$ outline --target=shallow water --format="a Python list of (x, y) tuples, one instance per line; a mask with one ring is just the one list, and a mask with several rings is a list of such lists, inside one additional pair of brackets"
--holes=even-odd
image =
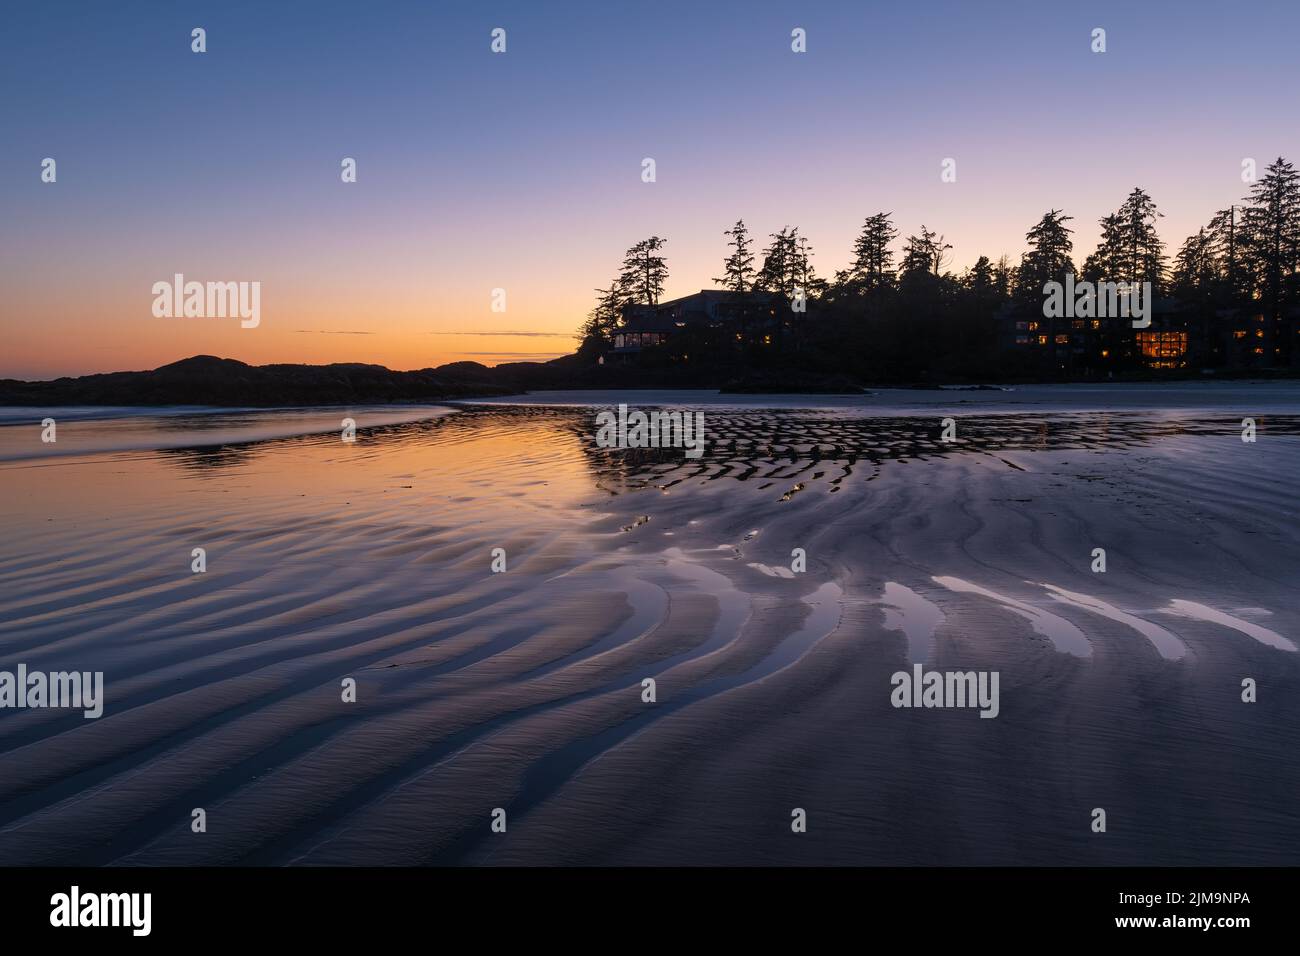
[[(1224, 407), (1195, 410), (1180, 390), (1160, 409), (1064, 410), (1008, 406), (1007, 393), (960, 393), (943, 405), (775, 407), (765, 399), (704, 406), (708, 447), (697, 462), (672, 449), (598, 448), (591, 403), (264, 411), (137, 410), (127, 417), (67, 416), (54, 448), (40, 442), (39, 416), (0, 428), (0, 668), (103, 670), (107, 700), (99, 721), (61, 710), (0, 710), (0, 863), (1081, 863), (1296, 862), (1300, 667), (1293, 593), (1300, 557), (1293, 526), (1300, 412), (1286, 386), (1188, 391)], [(911, 662), (1002, 673), (1001, 715), (891, 709), (888, 675)], [(1102, 804), (1119, 822), (1107, 843), (1089, 840), (1088, 811)], [(780, 839), (792, 805), (809, 809), (810, 831), (796, 842)], [(199, 840), (187, 827), (196, 805), (221, 822)], [(1240, 441), (1240, 418), (1256, 396), (1258, 442)], [(488, 812), (510, 808), (509, 838), (490, 833)], [(1242, 676), (1268, 689), (1257, 705), (1239, 701)], [(1090, 553), (1106, 546), (1111, 569), (1091, 573)], [(341, 442), (337, 422), (355, 416), (357, 441)], [(957, 419), (957, 441), (941, 441), (941, 417)], [(357, 680), (357, 703), (341, 701), (342, 679)], [(644, 679), (656, 679), (658, 701), (642, 701)], [(205, 549), (206, 572), (192, 572), (193, 548)], [(806, 553), (806, 570), (791, 570), (794, 548)]]

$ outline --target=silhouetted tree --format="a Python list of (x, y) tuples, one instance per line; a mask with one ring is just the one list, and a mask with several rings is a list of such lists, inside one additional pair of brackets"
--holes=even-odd
[(1243, 217), (1243, 256), (1264, 307), (1270, 351), (1266, 353), (1270, 361), (1288, 362), (1292, 351), (1291, 336), (1284, 334), (1281, 324), (1283, 306), (1296, 295), (1297, 252), (1300, 247), (1300, 178), (1292, 164), (1279, 157), (1252, 186)]
[(1081, 272), (1084, 279), (1091, 282), (1119, 282), (1120, 278), (1125, 240), (1122, 222), (1118, 214), (1108, 214), (1099, 221), (1101, 228), (1101, 238), (1096, 250), (1085, 259)]
[(655, 306), (662, 295), (668, 272), (665, 259), (657, 253), (666, 245), (666, 240), (653, 236), (636, 244), (627, 251), (619, 279), (620, 286), (631, 301)]
[(743, 294), (753, 288), (754, 274), (753, 268), (754, 258), (749, 252), (751, 242), (747, 228), (742, 220), (738, 220), (731, 229), (724, 231), (724, 235), (732, 238), (728, 245), (735, 250), (724, 260), (724, 276), (713, 280), (727, 290)]
[(1222, 292), (1229, 300), (1242, 294), (1245, 284), (1246, 275), (1240, 267), (1240, 215), (1235, 205), (1215, 213), (1206, 230), (1210, 240), (1217, 273), (1222, 280)]
[(1023, 295), (1032, 299), (1041, 299), (1044, 285), (1050, 281), (1063, 282), (1065, 274), (1074, 272), (1074, 265), (1071, 256), (1073, 244), (1070, 238), (1072, 230), (1063, 224), (1073, 218), (1054, 208), (1047, 213), (1025, 235), (1030, 248), (1022, 257), (1017, 284)]
[(798, 284), (801, 268), (797, 238), (797, 229), (792, 230), (788, 226), (777, 233), (770, 234), (771, 243), (763, 252), (763, 264), (756, 277), (755, 288), (779, 294), (789, 300), (794, 298), (795, 288)]
[(617, 327), (621, 319), (623, 306), (626, 302), (626, 294), (616, 279), (608, 289), (596, 289), (597, 300), (581, 330), (584, 340), (606, 340)]
[(1016, 269), (1011, 265), (1008, 255), (1003, 254), (999, 259), (994, 271), (994, 277), (999, 299), (1006, 300), (1012, 296), (1015, 290)]
[(1075, 271), (1071, 256), (1073, 244), (1070, 238), (1072, 230), (1064, 224), (1073, 218), (1054, 208), (1047, 213), (1025, 235), (1030, 248), (1022, 257), (1017, 285), (1023, 308), (1031, 314), (1042, 316), (1047, 324), (1048, 348), (1053, 374), (1062, 367), (1058, 359), (1058, 316), (1043, 316), (1044, 291), (1048, 282), (1064, 283), (1066, 275)]
[(903, 278), (920, 273), (926, 273), (938, 276), (942, 267), (946, 261), (946, 253), (953, 248), (950, 244), (945, 243), (944, 238), (922, 225), (920, 236), (909, 236), (905, 242), (903, 258), (900, 271)]
[(1142, 188), (1134, 188), (1116, 214), (1119, 221), (1120, 241), (1117, 258), (1118, 275), (1112, 281), (1122, 280), (1131, 283), (1151, 282), (1154, 291), (1162, 288), (1165, 270), (1164, 244), (1159, 238), (1155, 228), (1156, 219), (1162, 217), (1151, 198)]
[(963, 282), (965, 288), (976, 295), (986, 297), (992, 297), (996, 295), (997, 282), (993, 266), (987, 256), (980, 256), (965, 276)]
[(890, 285), (894, 279), (894, 254), (890, 247), (898, 233), (890, 218), (891, 213), (881, 212), (866, 219), (861, 233), (855, 241), (852, 249), (853, 259), (849, 269), (837, 276), (838, 284), (844, 285), (851, 284), (859, 291), (868, 292)]
[(792, 254), (796, 286), (804, 291), (806, 297), (810, 299), (818, 298), (825, 290), (828, 284), (824, 280), (817, 276), (811, 262), (813, 250), (807, 239), (798, 235), (797, 226), (793, 231), (794, 240)]
[(1212, 237), (1204, 227), (1186, 240), (1175, 257), (1170, 279), (1172, 292), (1181, 298), (1194, 299), (1211, 292), (1218, 278)]

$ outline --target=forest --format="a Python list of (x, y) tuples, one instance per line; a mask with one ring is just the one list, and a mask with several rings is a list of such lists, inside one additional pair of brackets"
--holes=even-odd
[[(1241, 365), (1287, 370), (1296, 361), (1294, 308), (1300, 301), (1300, 174), (1281, 156), (1253, 180), (1241, 202), (1216, 211), (1171, 254), (1157, 227), (1162, 214), (1148, 191), (1136, 186), (1112, 213), (1100, 218), (1096, 250), (1078, 262), (1074, 253), (1075, 220), (1062, 209), (1049, 209), (1025, 232), (1026, 250), (1017, 261), (981, 255), (961, 273), (951, 269), (953, 250), (942, 233), (923, 224), (903, 238), (889, 211), (870, 214), (849, 251), (849, 265), (826, 278), (818, 273), (810, 240), (790, 225), (768, 236), (761, 249), (742, 218), (723, 232), (727, 250), (713, 284), (742, 302), (764, 292), (763, 301), (784, 302), (774, 336), (728, 336), (728, 349), (684, 337), (640, 358), (646, 364), (680, 361), (683, 357), (753, 367), (791, 367), (849, 374), (864, 380), (982, 379), (992, 376), (1053, 378), (1096, 372), (1095, 363), (1120, 369), (1141, 363), (1133, 348), (1087, 350), (1072, 343), (1068, 328), (1045, 328), (1046, 348), (1016, 348), (1035, 337), (1008, 334), (1043, 322), (1045, 285), (1052, 282), (1147, 283), (1162, 306), (1162, 323), (1185, 331), (1190, 338), (1188, 368)], [(580, 356), (599, 358), (632, 312), (658, 306), (669, 274), (665, 238), (653, 236), (631, 245), (615, 278), (601, 290), (581, 330)], [(1231, 350), (1224, 344), (1248, 335), (1251, 348)]]

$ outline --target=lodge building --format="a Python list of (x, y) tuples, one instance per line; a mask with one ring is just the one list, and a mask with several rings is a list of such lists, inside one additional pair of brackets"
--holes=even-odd
[[(1007, 302), (993, 316), (998, 351), (1023, 373), (1104, 377), (1114, 372), (1276, 368), (1300, 361), (1300, 306), (1287, 307), (1279, 321), (1272, 321), (1259, 310), (1219, 308), (1162, 297), (1150, 302), (1150, 327), (1135, 330), (1132, 317), (1049, 317), (1023, 303)], [(716, 356), (756, 349), (781, 353), (800, 350), (808, 333), (804, 318), (816, 318), (816, 304), (810, 304), (808, 316), (794, 313), (785, 299), (777, 293), (705, 290), (652, 305), (632, 304), (623, 308), (621, 324), (611, 332), (602, 362), (627, 363), (640, 361), (644, 352), (686, 361), (694, 353)]]
[(653, 305), (635, 304), (624, 307), (622, 324), (611, 335), (611, 353), (615, 360), (633, 358), (645, 349), (660, 346), (676, 351), (695, 345), (709, 349), (736, 348), (755, 342), (773, 344), (789, 325), (785, 317), (790, 310), (777, 294), (762, 292), (737, 293), (720, 290), (702, 290), (697, 293)]
[[(1169, 297), (1154, 300), (1149, 328), (1134, 329), (1130, 317), (1082, 318), (1051, 318), (1029, 313), (1008, 303), (997, 315), (1001, 350), (1022, 355), (1026, 364), (1063, 371), (1230, 369), (1282, 367), (1300, 356), (1300, 308), (1284, 310), (1281, 322), (1273, 323), (1258, 311), (1222, 308), (1210, 311), (1194, 308)], [(1282, 336), (1294, 338), (1296, 347), (1288, 350)]]

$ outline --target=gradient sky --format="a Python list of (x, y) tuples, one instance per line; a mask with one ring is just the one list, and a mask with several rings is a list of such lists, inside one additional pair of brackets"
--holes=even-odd
[[(1241, 159), (1300, 158), (1299, 6), (1293, 2), (1054, 3), (678, 2), (639, 3), (246, 2), (41, 1), (5, 10), (0, 40), (0, 376), (26, 378), (152, 367), (202, 352), (258, 363), (360, 361), (413, 369), (466, 358), (488, 363), (559, 355), (630, 244), (653, 233), (668, 238), (669, 297), (711, 286), (725, 251), (723, 230), (741, 216), (759, 236), (795, 224), (811, 241), (820, 275), (843, 268), (864, 217), (891, 210), (904, 236), (924, 224), (946, 235), (959, 271), (981, 254), (1020, 256), (1026, 229), (1051, 206), (1075, 216), (1077, 260), (1096, 244), (1096, 219), (1117, 207), (1134, 184), (1147, 188), (1166, 215), (1159, 226), (1171, 252), (1215, 211), (1242, 197)], [(154, 319), (151, 286), (179, 271), (189, 279), (262, 282), (262, 325), (243, 330), (236, 319)], [(190, 52), (192, 27), (207, 28), (208, 53)], [(358, 183), (340, 182), (342, 157), (357, 158)], [(508, 30), (508, 53), (492, 55), (489, 32)], [(789, 51), (794, 26), (808, 30), (808, 53)], [(58, 183), (40, 182), (40, 161), (57, 159)], [(1107, 29), (1107, 53), (1089, 51), (1094, 26)], [(957, 159), (957, 183), (940, 182), (942, 158)], [(641, 183), (641, 159), (657, 160), (658, 182)], [(490, 311), (492, 288), (507, 289), (507, 313)]]

